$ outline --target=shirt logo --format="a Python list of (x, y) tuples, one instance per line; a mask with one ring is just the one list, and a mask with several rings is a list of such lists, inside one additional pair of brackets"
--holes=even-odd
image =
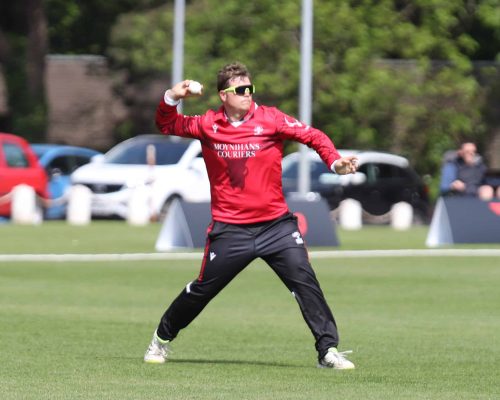
[(290, 127), (301, 127), (303, 126), (301, 122), (297, 120), (294, 120), (294, 122), (290, 122), (286, 117), (284, 119), (286, 124)]
[(246, 158), (255, 157), (257, 152), (261, 149), (261, 145), (258, 143), (214, 143), (213, 147), (216, 152), (218, 157), (229, 159), (241, 159)]
[(254, 135), (261, 135), (264, 129), (263, 130), (262, 126), (256, 126), (254, 129)]
[(212, 261), (216, 256), (217, 255), (213, 252), (210, 252), (210, 261)]
[(214, 133), (217, 133), (218, 127), (218, 125), (214, 123), (212, 126), (212, 128)]

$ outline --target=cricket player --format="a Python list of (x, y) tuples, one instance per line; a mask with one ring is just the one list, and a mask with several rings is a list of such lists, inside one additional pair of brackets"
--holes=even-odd
[(201, 94), (202, 88), (198, 82), (185, 80), (176, 84), (165, 92), (156, 112), (156, 123), (162, 133), (200, 140), (211, 186), (211, 207), (212, 221), (207, 230), (206, 245), (199, 275), (185, 287), (164, 313), (144, 357), (144, 361), (150, 363), (164, 363), (168, 356), (170, 343), (232, 279), (256, 258), (261, 258), (271, 267), (295, 298), (304, 318), (314, 337), (318, 358), (318, 366), (337, 369), (354, 369), (354, 364), (346, 358), (346, 352), (338, 352), (339, 337), (335, 320), (325, 298), (309, 261), (307, 250), (298, 227), (297, 219), (288, 209), (282, 190), (282, 163), (284, 140), (294, 140), (313, 148), (334, 174), (353, 174), (358, 166), (355, 156), (341, 157), (332, 142), (325, 133), (301, 122), (275, 108), (256, 104), (253, 99), (255, 89), (249, 72), (243, 64), (236, 62), (224, 66), (217, 74), (217, 89), (222, 105), (217, 111), (211, 110), (200, 116), (186, 116), (178, 113), (176, 107), (181, 99)]

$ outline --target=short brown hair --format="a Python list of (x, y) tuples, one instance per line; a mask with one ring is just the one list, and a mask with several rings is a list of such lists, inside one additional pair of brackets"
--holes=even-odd
[(217, 74), (217, 87), (218, 91), (228, 88), (228, 81), (236, 77), (247, 77), (251, 80), (251, 76), (246, 66), (239, 62), (234, 62), (224, 66)]

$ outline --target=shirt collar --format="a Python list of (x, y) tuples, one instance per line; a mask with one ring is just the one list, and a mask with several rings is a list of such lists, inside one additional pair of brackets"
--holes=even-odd
[[(223, 106), (222, 106), (216, 111), (215, 120), (216, 121), (222, 121), (230, 123), (230, 122), (225, 112), (225, 110)], [(241, 121), (244, 122), (252, 118), (254, 114), (258, 107), (257, 102), (256, 104), (253, 100), (250, 108), (246, 115), (245, 115)]]

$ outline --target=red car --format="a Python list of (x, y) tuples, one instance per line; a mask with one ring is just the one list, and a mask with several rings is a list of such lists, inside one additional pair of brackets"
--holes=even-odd
[(11, 202), (8, 195), (14, 187), (20, 184), (26, 184), (33, 187), (38, 196), (45, 199), (48, 198), (48, 178), (44, 169), (39, 163), (35, 154), (26, 140), (16, 135), (0, 132), (0, 216), (9, 217), (11, 212)]

